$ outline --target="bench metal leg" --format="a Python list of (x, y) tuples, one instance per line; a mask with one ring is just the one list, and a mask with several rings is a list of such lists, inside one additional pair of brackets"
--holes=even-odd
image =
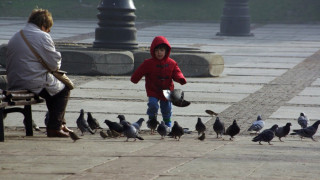
[(33, 136), (32, 118), (32, 114), (31, 105), (25, 105), (24, 108), (24, 114), (23, 112), (24, 116), (25, 124), (26, 136)]
[(3, 113), (3, 108), (0, 108), (0, 142), (4, 142), (4, 123), (3, 120), (4, 122)]

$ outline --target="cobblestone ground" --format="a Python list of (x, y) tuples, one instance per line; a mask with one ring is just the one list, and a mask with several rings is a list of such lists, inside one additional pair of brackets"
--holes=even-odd
[[(229, 123), (234, 119), (237, 119), (238, 123), (244, 127), (249, 127), (252, 122), (252, 119), (256, 118), (258, 112), (262, 114), (264, 119), (266, 119), (281, 106), (285, 105), (288, 101), (298, 94), (306, 87), (310, 86), (320, 75), (320, 65), (319, 61), (320, 57), (320, 50), (293, 68), (289, 70), (281, 76), (275, 79), (269, 83), (263, 86), (261, 89), (240, 101), (234, 104), (218, 115), (223, 119), (231, 121)], [(215, 120), (214, 118), (209, 121), (205, 124), (211, 128)], [(242, 128), (242, 133), (246, 133), (246, 128)], [(208, 128), (212, 131), (214, 131), (210, 128)]]

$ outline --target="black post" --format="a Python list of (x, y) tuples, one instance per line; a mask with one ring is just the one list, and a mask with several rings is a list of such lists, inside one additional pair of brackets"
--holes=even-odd
[(32, 118), (32, 112), (31, 105), (25, 105), (23, 111), (24, 118), (25, 124), (26, 136), (33, 136)]
[(251, 36), (254, 34), (250, 33), (250, 19), (249, 11), (248, 0), (225, 0), (225, 3), (222, 16), (221, 17), (220, 28), (220, 32), (216, 34), (219, 36)]
[(93, 44), (94, 49), (95, 48), (122, 49), (126, 50), (130, 50), (137, 49), (138, 45), (136, 41), (136, 36), (135, 19), (136, 17), (134, 13), (135, 12), (135, 8), (133, 0), (101, 0), (98, 6), (99, 13), (98, 13), (97, 17), (99, 20), (98, 24), (99, 26), (95, 31), (95, 40)]

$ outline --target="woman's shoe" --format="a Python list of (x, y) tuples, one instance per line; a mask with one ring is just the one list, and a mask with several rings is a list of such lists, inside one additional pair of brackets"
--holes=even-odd
[(62, 125), (61, 128), (64, 132), (73, 132), (73, 130), (69, 129), (66, 125)]
[(62, 130), (57, 130), (47, 129), (47, 137), (69, 137), (69, 133), (65, 132)]

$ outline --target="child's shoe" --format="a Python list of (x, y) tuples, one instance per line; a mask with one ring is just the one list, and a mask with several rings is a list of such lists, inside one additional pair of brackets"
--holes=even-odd
[(163, 119), (163, 121), (164, 121), (166, 126), (170, 128), (171, 128), (172, 125), (171, 120), (172, 119)]

